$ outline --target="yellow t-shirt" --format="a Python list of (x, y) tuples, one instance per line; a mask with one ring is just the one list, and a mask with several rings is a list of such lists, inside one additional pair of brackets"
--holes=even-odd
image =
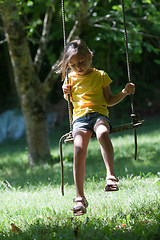
[[(73, 122), (77, 119), (84, 116), (88, 113), (97, 112), (106, 116), (109, 116), (109, 112), (107, 108), (107, 103), (104, 96), (103, 89), (111, 83), (113, 81), (109, 78), (108, 74), (103, 71), (99, 70), (93, 68), (91, 73), (82, 76), (78, 75), (74, 72), (69, 73), (69, 82), (71, 85), (71, 101), (73, 105)], [(65, 79), (65, 83), (66, 85), (66, 81)]]

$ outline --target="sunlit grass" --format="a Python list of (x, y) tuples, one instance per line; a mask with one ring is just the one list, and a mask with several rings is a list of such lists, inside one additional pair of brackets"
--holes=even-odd
[[(120, 191), (116, 192), (106, 193), (103, 191), (105, 184), (105, 170), (103, 161), (100, 152), (100, 146), (94, 138), (89, 145), (86, 163), (85, 190), (86, 196), (89, 202), (88, 210), (86, 215), (79, 217), (73, 217), (71, 209), (74, 205), (72, 200), (75, 196), (75, 188), (73, 182), (72, 170), (73, 144), (67, 144), (63, 146), (64, 157), (65, 195), (61, 197), (61, 182), (59, 156), (58, 139), (51, 139), (51, 143), (54, 147), (50, 149), (56, 160), (54, 164), (46, 163), (33, 168), (29, 167), (25, 142), (4, 143), (1, 149), (0, 158), (0, 239), (23, 240), (36, 239), (58, 239), (76, 239), (76, 232), (78, 235), (78, 239), (120, 239), (124, 240), (133, 239), (151, 239), (155, 240), (160, 238), (160, 176), (160, 151), (159, 147), (160, 137), (159, 119), (152, 124), (150, 121), (149, 124), (138, 130), (138, 157), (136, 161), (134, 159), (134, 141), (132, 131), (127, 133), (117, 134), (111, 136), (114, 147), (115, 155), (115, 166), (116, 176), (120, 179), (119, 186)], [(20, 228), (22, 232), (14, 233), (10, 230), (12, 221)]]

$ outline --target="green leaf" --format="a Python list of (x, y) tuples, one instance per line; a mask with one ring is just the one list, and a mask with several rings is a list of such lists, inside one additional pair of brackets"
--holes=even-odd
[(127, 222), (129, 222), (131, 218), (131, 214), (128, 214), (126, 217)]
[(120, 11), (122, 10), (122, 5), (114, 5), (112, 8), (113, 10)]
[(146, 3), (151, 4), (153, 2), (150, 0), (142, 0), (142, 3)]

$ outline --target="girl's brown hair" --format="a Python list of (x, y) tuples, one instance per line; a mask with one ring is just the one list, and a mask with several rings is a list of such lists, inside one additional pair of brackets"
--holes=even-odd
[(83, 53), (86, 57), (86, 55), (91, 54), (92, 57), (93, 55), (93, 54), (86, 44), (83, 40), (79, 39), (76, 38), (76, 39), (70, 42), (66, 47), (64, 51), (62, 59), (59, 65), (59, 70), (57, 71), (62, 73), (62, 80), (64, 80), (66, 75), (66, 71), (69, 71), (68, 62), (71, 58), (74, 55), (78, 53)]

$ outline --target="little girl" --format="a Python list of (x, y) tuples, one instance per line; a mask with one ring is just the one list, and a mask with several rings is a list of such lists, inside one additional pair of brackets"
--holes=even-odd
[[(73, 166), (74, 178), (76, 189), (76, 198), (74, 199), (75, 205), (73, 209), (72, 209), (75, 216), (77, 216), (85, 214), (88, 203), (85, 197), (83, 188), (84, 184), (85, 170), (85, 162), (89, 141), (93, 133), (95, 134), (100, 144), (102, 156), (106, 167), (106, 182), (105, 191), (118, 191), (118, 182), (114, 172), (114, 154), (112, 145), (109, 134), (111, 127), (109, 119), (109, 112), (106, 106), (111, 106), (115, 105), (128, 95), (135, 93), (135, 85), (129, 82), (122, 91), (116, 95), (112, 95), (110, 88), (110, 84), (112, 81), (109, 76), (105, 72), (91, 67), (92, 53), (85, 43), (81, 39), (77, 39), (70, 42), (67, 46), (64, 52), (63, 58), (61, 63), (62, 79), (65, 80), (62, 88), (64, 94), (64, 98), (68, 101), (68, 94), (70, 95), (70, 99), (73, 105), (73, 127), (74, 149), (74, 162)], [(67, 84), (65, 75), (67, 69), (69, 84)]]

